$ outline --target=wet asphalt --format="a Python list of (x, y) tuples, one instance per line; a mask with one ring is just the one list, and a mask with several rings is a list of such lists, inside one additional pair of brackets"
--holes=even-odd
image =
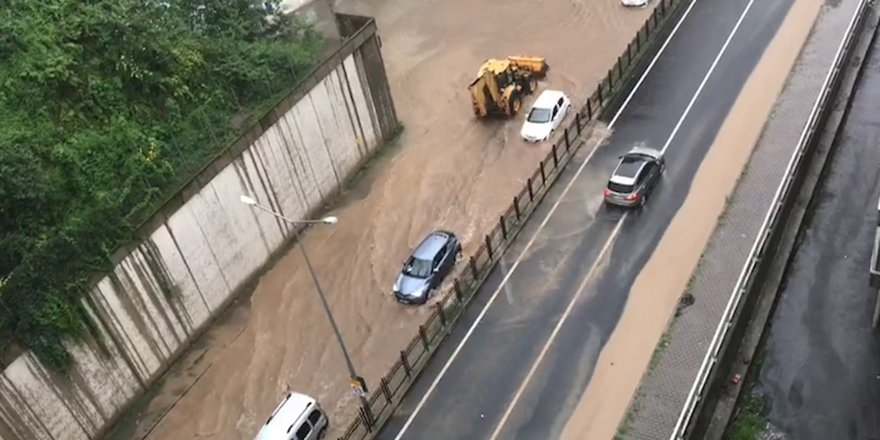
[[(385, 440), (395, 439), (447, 362), (448, 367), (401, 439), (480, 439), (489, 438), (582, 282), (585, 289), (503, 427), (499, 439), (557, 438), (588, 384), (601, 349), (617, 324), (634, 280), (689, 191), (691, 181), (737, 95), (788, 11), (793, 0), (767, 0), (756, 2), (667, 150), (667, 172), (644, 209), (629, 214), (598, 271), (583, 283), (624, 211), (603, 207), (601, 191), (619, 155), (638, 143), (659, 149), (663, 147), (748, 1), (744, 0), (699, 0), (618, 121), (609, 142), (591, 157), (565, 197), (560, 195), (588, 154), (585, 147), (571, 163), (494, 272), (378, 438)], [(495, 292), (496, 297), (452, 362), (448, 362)], [(504, 286), (499, 287), (504, 276), (537, 232), (534, 242)], [(553, 204), (559, 200), (559, 207), (543, 229), (537, 230)]]
[(876, 209), (880, 185), (880, 48), (876, 41), (871, 49), (848, 114), (817, 193), (786, 275), (766, 341), (763, 364), (755, 392), (766, 397), (768, 405), (767, 418), (778, 437), (799, 440), (880, 440), (880, 332), (871, 326), (875, 294), (868, 284), (868, 271), (877, 216)]

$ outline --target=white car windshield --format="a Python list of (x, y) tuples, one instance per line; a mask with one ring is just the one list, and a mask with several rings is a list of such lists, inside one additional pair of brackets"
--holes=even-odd
[(427, 278), (431, 273), (431, 261), (423, 260), (415, 258), (411, 258), (404, 269), (404, 273), (409, 276), (416, 278)]
[(550, 121), (551, 117), (551, 109), (545, 108), (532, 108), (528, 116), (527, 121), (534, 123), (546, 123)]

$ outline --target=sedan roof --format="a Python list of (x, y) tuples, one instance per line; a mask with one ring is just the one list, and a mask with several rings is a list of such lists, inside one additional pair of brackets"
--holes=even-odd
[(532, 107), (535, 108), (552, 108), (556, 104), (559, 99), (565, 96), (563, 92), (555, 90), (544, 90), (539, 96), (536, 100)]

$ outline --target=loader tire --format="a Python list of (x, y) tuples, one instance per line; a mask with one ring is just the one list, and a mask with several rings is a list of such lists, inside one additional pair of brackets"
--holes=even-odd
[(527, 93), (534, 93), (537, 91), (538, 85), (538, 79), (536, 75), (531, 75), (528, 79), (528, 89)]
[(516, 93), (510, 96), (509, 103), (509, 115), (512, 116), (517, 115), (521, 109), (522, 103), (521, 97), (519, 93)]

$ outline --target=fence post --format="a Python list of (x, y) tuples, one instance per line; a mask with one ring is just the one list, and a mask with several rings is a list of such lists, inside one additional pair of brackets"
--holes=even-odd
[(619, 56), (617, 64), (618, 68), (619, 80), (623, 81), (623, 75), (622, 56), (623, 55)]
[(505, 219), (503, 214), (502, 216), (500, 216), (499, 224), (502, 232), (502, 236), (504, 240), (507, 240), (507, 229)]
[(631, 51), (632, 45), (632, 41), (628, 42), (627, 51), (628, 64), (631, 64), (632, 62), (632, 55)]
[(388, 385), (387, 381), (385, 377), (380, 378), (380, 386), (387, 401), (389, 405), (392, 404), (392, 395), (388, 386)]
[(613, 90), (613, 79), (614, 67), (610, 68), (607, 75), (609, 85), (608, 89), (610, 90), (608, 91)]
[(603, 100), (602, 93), (602, 82), (600, 81), (597, 88), (598, 103), (597, 103), (601, 108), (601, 106)]
[[(554, 164), (554, 170), (558, 170), (558, 166), (559, 160), (558, 162), (557, 144), (553, 144), (551, 150), (552, 155)], [(565, 132), (566, 136), (566, 143), (567, 141), (567, 128)]]
[[(577, 134), (580, 135), (582, 130), (581, 123), (581, 114), (582, 113), (578, 112), (575, 115), (575, 119), (577, 130)], [(587, 102), (588, 108), (589, 106), (589, 100), (588, 98)]]
[(478, 279), (478, 272), (475, 259), (472, 255), (469, 260), (469, 265), (471, 269), (472, 273), (472, 275), (475, 280)]
[(372, 432), (372, 427), (370, 419), (363, 408), (359, 408), (359, 414), (363, 423), (367, 430), (367, 432)]
[(544, 166), (545, 162), (542, 158), (539, 165), (541, 178), (542, 178), (542, 189), (546, 184), (545, 166), (544, 168)]
[(517, 220), (518, 221), (522, 220), (521, 219), (521, 215), (518, 196), (514, 196), (513, 201), (514, 209)]
[(463, 303), (463, 293), (461, 288), (459, 279), (457, 277), (454, 281), (453, 286), (453, 290), (457, 299), (459, 303)]
[(408, 362), (405, 351), (401, 349), (400, 354), (400, 356), (401, 362), (404, 368), (407, 377), (411, 377), (412, 374), (411, 367)]
[(591, 102), (591, 100), (589, 97), (587, 100), (587, 111), (588, 119), (592, 119), (593, 113)]
[(419, 325), (419, 334), (421, 338), (426, 351), (430, 351), (430, 347), (426, 331), (424, 325)]
[(530, 202), (534, 200), (533, 186), (531, 177), (530, 176), (527, 180), (527, 187), (530, 199)]
[(666, 0), (661, 0), (659, 10), (663, 13), (665, 14), (666, 6)]
[(447, 328), (447, 322), (446, 315), (441, 302), (436, 302), (435, 305), (439, 317), (443, 328)]
[(488, 255), (490, 260), (491, 260), (495, 257), (493, 257), (493, 253), (490, 235), (486, 235), (485, 238), (485, 242)]
[[(571, 142), (569, 138), (569, 130), (567, 127), (564, 131), (566, 150), (566, 152), (569, 152), (571, 147)], [(577, 115), (576, 113), (576, 117), (577, 119)]]

